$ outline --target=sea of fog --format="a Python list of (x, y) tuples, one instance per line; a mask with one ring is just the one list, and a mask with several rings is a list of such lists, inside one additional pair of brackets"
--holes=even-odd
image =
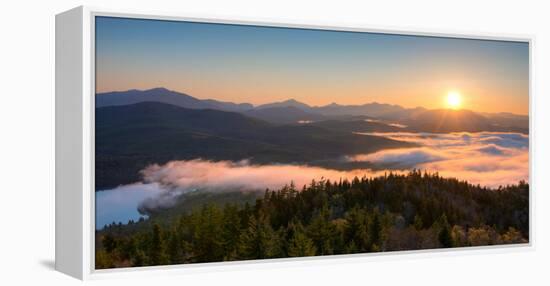
[(342, 159), (351, 162), (367, 162), (389, 167), (378, 171), (363, 169), (341, 171), (312, 166), (275, 164), (271, 165), (254, 165), (247, 161), (224, 161), (214, 162), (205, 160), (173, 161), (163, 165), (152, 165), (143, 170), (143, 182), (119, 187), (109, 190), (96, 192), (96, 228), (101, 229), (105, 225), (114, 222), (127, 223), (130, 219), (137, 220), (142, 216), (137, 208), (144, 205), (149, 209), (157, 207), (169, 207), (179, 195), (191, 191), (200, 190), (212, 192), (219, 192), (241, 190), (253, 190), (278, 189), (291, 182), (300, 187), (309, 183), (314, 179), (326, 179), (335, 180), (366, 176), (378, 176), (391, 171), (395, 173), (404, 173), (413, 168), (435, 172), (445, 177), (454, 177), (484, 186), (493, 187), (510, 184), (515, 184), (522, 180), (528, 181), (529, 173), (529, 140), (527, 135), (516, 133), (483, 132), (475, 133), (449, 133), (445, 134), (396, 132), (398, 133), (356, 133), (360, 134), (381, 136), (397, 140), (417, 143), (420, 147), (383, 150), (368, 154), (354, 154), (346, 156)]

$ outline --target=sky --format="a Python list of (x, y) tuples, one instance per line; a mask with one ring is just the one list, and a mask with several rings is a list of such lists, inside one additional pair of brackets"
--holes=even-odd
[(374, 102), (397, 104), (405, 107), (446, 108), (446, 95), (452, 91), (458, 92), (462, 99), (461, 108), (484, 112), (509, 112), (519, 114), (529, 114), (529, 45), (524, 42), (481, 40), (369, 33), (185, 22), (177, 21), (132, 19), (96, 16), (96, 93), (162, 87), (188, 94), (201, 99), (213, 99), (239, 103), (248, 102), (256, 105), (285, 100), (292, 98), (311, 105), (318, 106), (333, 103), (353, 105)]

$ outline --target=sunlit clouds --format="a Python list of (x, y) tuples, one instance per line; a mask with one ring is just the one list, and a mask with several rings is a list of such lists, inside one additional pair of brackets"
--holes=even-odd
[(368, 133), (369, 135), (382, 136), (398, 140), (417, 143), (420, 147), (384, 150), (369, 154), (358, 154), (345, 156), (344, 160), (350, 162), (369, 162), (378, 168), (342, 171), (312, 166), (283, 164), (261, 165), (251, 164), (248, 160), (238, 161), (212, 161), (199, 159), (183, 161), (172, 161), (162, 165), (154, 164), (142, 170), (143, 181), (130, 185), (118, 187), (107, 192), (98, 192), (97, 205), (102, 207), (96, 211), (102, 215), (97, 217), (100, 227), (114, 217), (129, 217), (137, 220), (140, 216), (136, 209), (151, 209), (171, 207), (182, 194), (197, 191), (220, 192), (277, 190), (292, 183), (299, 189), (313, 181), (327, 179), (333, 181), (350, 180), (356, 177), (373, 177), (382, 176), (390, 173), (405, 174), (414, 169), (440, 174), (444, 177), (454, 177), (471, 183), (493, 188), (503, 185), (516, 184), (521, 180), (528, 181), (529, 173), (528, 136), (516, 133), (492, 133), (494, 132), (440, 134), (396, 132), (397, 133)]
[(515, 184), (522, 180), (527, 181), (529, 172), (528, 161), (528, 136), (515, 133), (494, 133), (490, 132), (437, 134), (425, 133), (400, 133), (370, 133), (370, 135), (384, 136), (393, 139), (417, 143), (422, 147), (385, 150), (365, 155), (359, 154), (346, 156), (344, 160), (356, 162), (370, 162), (377, 166), (376, 170), (364, 169), (341, 171), (312, 166), (279, 164), (265, 165), (255, 165), (246, 160), (236, 162), (228, 161), (211, 161), (199, 159), (186, 161), (173, 161), (163, 165), (153, 164), (142, 171), (144, 182), (157, 184), (164, 189), (164, 194), (148, 201), (163, 205), (172, 201), (174, 197), (183, 193), (200, 190), (213, 192), (236, 191), (262, 191), (266, 189), (276, 190), (293, 182), (298, 189), (314, 180), (328, 179), (334, 181), (345, 179), (351, 180), (355, 177), (377, 177), (391, 172), (401, 174), (413, 169), (431, 172), (436, 172), (445, 177), (452, 177), (493, 188), (502, 185)]
[(221, 161), (216, 162), (198, 159), (187, 161), (173, 161), (163, 165), (152, 165), (142, 171), (145, 182), (154, 182), (169, 188), (178, 188), (190, 191), (194, 190), (225, 191), (250, 191), (270, 189), (276, 190), (292, 182), (299, 188), (310, 183), (314, 180), (329, 179), (335, 181), (342, 179), (350, 180), (356, 177), (384, 175), (384, 171), (359, 170), (341, 171), (310, 166), (277, 164), (271, 165), (254, 165), (245, 160), (237, 162)]
[(407, 169), (414, 168), (438, 173), (445, 177), (455, 177), (462, 180), (467, 180), (471, 183), (492, 187), (498, 187), (499, 185), (514, 184), (521, 180), (528, 181), (529, 173), (529, 139), (527, 135), (516, 133), (503, 133), (481, 132), (479, 133), (456, 133), (442, 134), (420, 133), (367, 133), (371, 135), (383, 136), (393, 139), (417, 143), (423, 147), (400, 149), (384, 150), (369, 154), (347, 156), (347, 160), (359, 162), (364, 161), (399, 169)]
[(292, 182), (299, 188), (315, 180), (328, 179), (334, 181), (345, 179), (351, 180), (355, 177), (373, 177), (390, 173), (405, 173), (413, 169), (417, 169), (430, 172), (436, 172), (445, 177), (452, 177), (489, 187), (496, 187), (500, 185), (515, 184), (521, 180), (528, 180), (529, 169), (528, 164), (528, 137), (522, 134), (512, 133), (493, 133), (489, 132), (436, 134), (424, 133), (370, 133), (370, 135), (384, 136), (393, 139), (417, 143), (422, 147), (383, 150), (369, 154), (360, 154), (345, 156), (345, 160), (356, 162), (372, 162), (377, 169), (359, 169), (343, 171), (304, 165), (275, 164), (269, 165), (255, 165), (246, 160), (236, 162), (228, 161), (212, 161), (199, 159), (184, 161), (172, 161), (163, 165), (154, 164), (144, 169), (142, 173), (144, 182), (158, 184), (167, 190), (175, 190), (179, 193), (201, 190), (217, 192), (222, 191), (262, 191), (266, 189), (276, 190)]

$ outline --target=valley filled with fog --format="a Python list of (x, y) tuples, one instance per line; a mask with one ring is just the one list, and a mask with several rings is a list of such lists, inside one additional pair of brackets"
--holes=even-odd
[(328, 180), (335, 182), (365, 177), (372, 178), (389, 174), (406, 174), (412, 170), (418, 170), (464, 181), (492, 189), (529, 180), (529, 150), (528, 119), (516, 115), (498, 114), (494, 115), (480, 114), (469, 111), (410, 109), (377, 103), (360, 106), (338, 106), (312, 107), (293, 100), (254, 107), (249, 104), (213, 103), (163, 89), (145, 91), (130, 91), (125, 94), (98, 95), (96, 157), (96, 228), (100, 229), (107, 224), (140, 220), (153, 210), (170, 208), (186, 194), (196, 192), (245, 192), (261, 194), (267, 189), (276, 191), (291, 183), (299, 189), (313, 181)]

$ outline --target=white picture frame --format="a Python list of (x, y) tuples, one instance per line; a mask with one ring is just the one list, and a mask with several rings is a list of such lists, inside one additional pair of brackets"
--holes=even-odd
[[(534, 41), (532, 36), (445, 33), (441, 31), (395, 30), (380, 28), (319, 26), (300, 23), (284, 23), (253, 21), (237, 19), (196, 18), (167, 13), (152, 14), (135, 11), (125, 11), (81, 6), (56, 15), (56, 80), (55, 84), (56, 100), (56, 166), (55, 253), (56, 257), (55, 266), (56, 270), (82, 280), (95, 279), (120, 275), (141, 275), (162, 274), (172, 272), (214, 271), (231, 267), (267, 267), (274, 264), (308, 262), (322, 264), (329, 260), (338, 263), (361, 259), (370, 259), (374, 256), (385, 257), (390, 256), (399, 258), (408, 255), (426, 256), (437, 255), (452, 255), (458, 253), (525, 251), (534, 248), (533, 204), (535, 188), (530, 187), (529, 226), (529, 243), (516, 245), (503, 245), (450, 249), (419, 250), (415, 251), (342, 255), (334, 256), (212, 263), (101, 270), (94, 270), (94, 234), (95, 230), (94, 211), (95, 194), (94, 189), (94, 100), (95, 91), (94, 24), (95, 16), (111, 16), (131, 18), (250, 25), (344, 31), (369, 32), (406, 35), (433, 36), (495, 40), (523, 41), (529, 44), (530, 64), (529, 92), (530, 112), (529, 153), (531, 159), (534, 139), (532, 81), (532, 52)], [(532, 170), (533, 162), (532, 158), (529, 163), (529, 182), (534, 182)]]

